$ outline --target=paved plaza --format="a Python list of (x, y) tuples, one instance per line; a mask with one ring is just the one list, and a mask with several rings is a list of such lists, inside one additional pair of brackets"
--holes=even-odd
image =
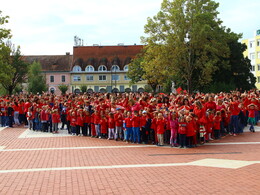
[(236, 137), (228, 136), (208, 144), (191, 149), (183, 149), (167, 147), (159, 147), (151, 145), (133, 144), (86, 137), (69, 136), (66, 131), (62, 131), (58, 134), (36, 132), (23, 128), (0, 128), (0, 194), (115, 194), (229, 194), (245, 194), (260, 195), (260, 129), (257, 129), (256, 133), (246, 132)]

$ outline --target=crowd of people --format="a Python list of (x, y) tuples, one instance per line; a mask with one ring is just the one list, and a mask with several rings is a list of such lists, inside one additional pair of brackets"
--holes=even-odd
[(59, 133), (59, 130), (66, 130), (73, 136), (89, 136), (97, 138), (120, 141), (124, 141), (128, 143), (147, 144), (155, 144), (159, 146), (169, 144), (173, 147), (188, 148), (195, 147), (215, 139), (220, 139), (225, 136), (229, 135), (236, 136), (243, 133), (244, 128), (248, 126), (251, 132), (255, 132), (254, 126), (258, 123), (260, 103), (258, 91), (250, 91), (242, 93), (237, 91), (228, 93), (208, 94), (199, 93), (191, 95), (185, 94), (174, 94), (130, 93), (117, 93), (106, 94), (100, 93), (70, 94), (59, 96), (47, 93), (35, 95), (24, 94), (9, 96), (4, 96), (0, 98), (1, 123), (2, 127), (8, 126), (9, 127), (24, 125), (31, 130), (46, 132)]

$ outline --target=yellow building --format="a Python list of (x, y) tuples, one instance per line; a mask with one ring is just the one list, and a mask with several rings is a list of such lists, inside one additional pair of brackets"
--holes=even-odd
[(260, 88), (260, 29), (256, 31), (255, 34), (254, 38), (243, 40), (242, 43), (244, 43), (247, 45), (247, 49), (244, 53), (244, 56), (248, 57), (251, 61), (252, 68), (251, 70), (254, 75), (255, 75), (256, 79), (256, 86), (259, 90)]
[(138, 83), (130, 86), (130, 81), (128, 77), (127, 78), (128, 65), (131, 61), (137, 54), (141, 52), (143, 46), (139, 45), (123, 46), (125, 45), (120, 45), (116, 46), (84, 46), (74, 47), (73, 58), (73, 63), (71, 69), (71, 88), (72, 92), (81, 92), (81, 86), (87, 86), (87, 92), (128, 92), (132, 91), (137, 92), (143, 92), (147, 82), (145, 81), (138, 82)]

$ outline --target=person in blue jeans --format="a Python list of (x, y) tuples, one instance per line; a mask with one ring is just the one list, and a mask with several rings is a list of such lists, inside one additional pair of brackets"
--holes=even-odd
[(132, 118), (132, 125), (133, 137), (132, 141), (135, 143), (139, 143), (141, 142), (140, 135), (140, 118), (138, 114), (138, 111), (134, 111), (134, 116)]
[(127, 142), (131, 141), (129, 142), (133, 141), (132, 138), (133, 138), (132, 134), (133, 136), (132, 129), (132, 121), (131, 112), (129, 111), (128, 110), (127, 115), (124, 121), (125, 121), (126, 135), (126, 140)]

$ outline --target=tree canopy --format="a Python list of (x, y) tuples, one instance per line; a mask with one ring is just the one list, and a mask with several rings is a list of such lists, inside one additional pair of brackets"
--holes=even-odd
[(33, 62), (30, 66), (28, 76), (28, 91), (34, 94), (39, 93), (45, 92), (47, 89), (47, 88), (44, 75), (42, 75), (41, 64), (38, 62)]
[(16, 47), (12, 44), (10, 40), (11, 36), (11, 31), (4, 26), (8, 23), (9, 16), (2, 16), (2, 12), (0, 10), (0, 82), (3, 88), (11, 95), (18, 84), (25, 82), (27, 71), (28, 73), (28, 63), (24, 62), (22, 58), (20, 47)]
[[(140, 59), (135, 59), (129, 66), (130, 71), (129, 76), (135, 83), (140, 78), (147, 79), (149, 84), (149, 82), (163, 85), (166, 78), (173, 78), (177, 85), (182, 86), (186, 86), (189, 92), (202, 89), (214, 82), (217, 76), (223, 71), (229, 72), (237, 83), (242, 80), (246, 82), (252, 77), (249, 70), (249, 65), (243, 57), (243, 53), (244, 49), (239, 42), (240, 35), (234, 33), (222, 26), (222, 22), (218, 17), (219, 12), (217, 10), (219, 4), (212, 0), (163, 0), (160, 11), (153, 18), (149, 18), (144, 28), (147, 36), (141, 38), (145, 46)], [(241, 70), (236, 70), (234, 64), (239, 62), (242, 68)], [(246, 71), (246, 74), (242, 74), (242, 70)], [(252, 79), (252, 83), (251, 87), (255, 85)]]

